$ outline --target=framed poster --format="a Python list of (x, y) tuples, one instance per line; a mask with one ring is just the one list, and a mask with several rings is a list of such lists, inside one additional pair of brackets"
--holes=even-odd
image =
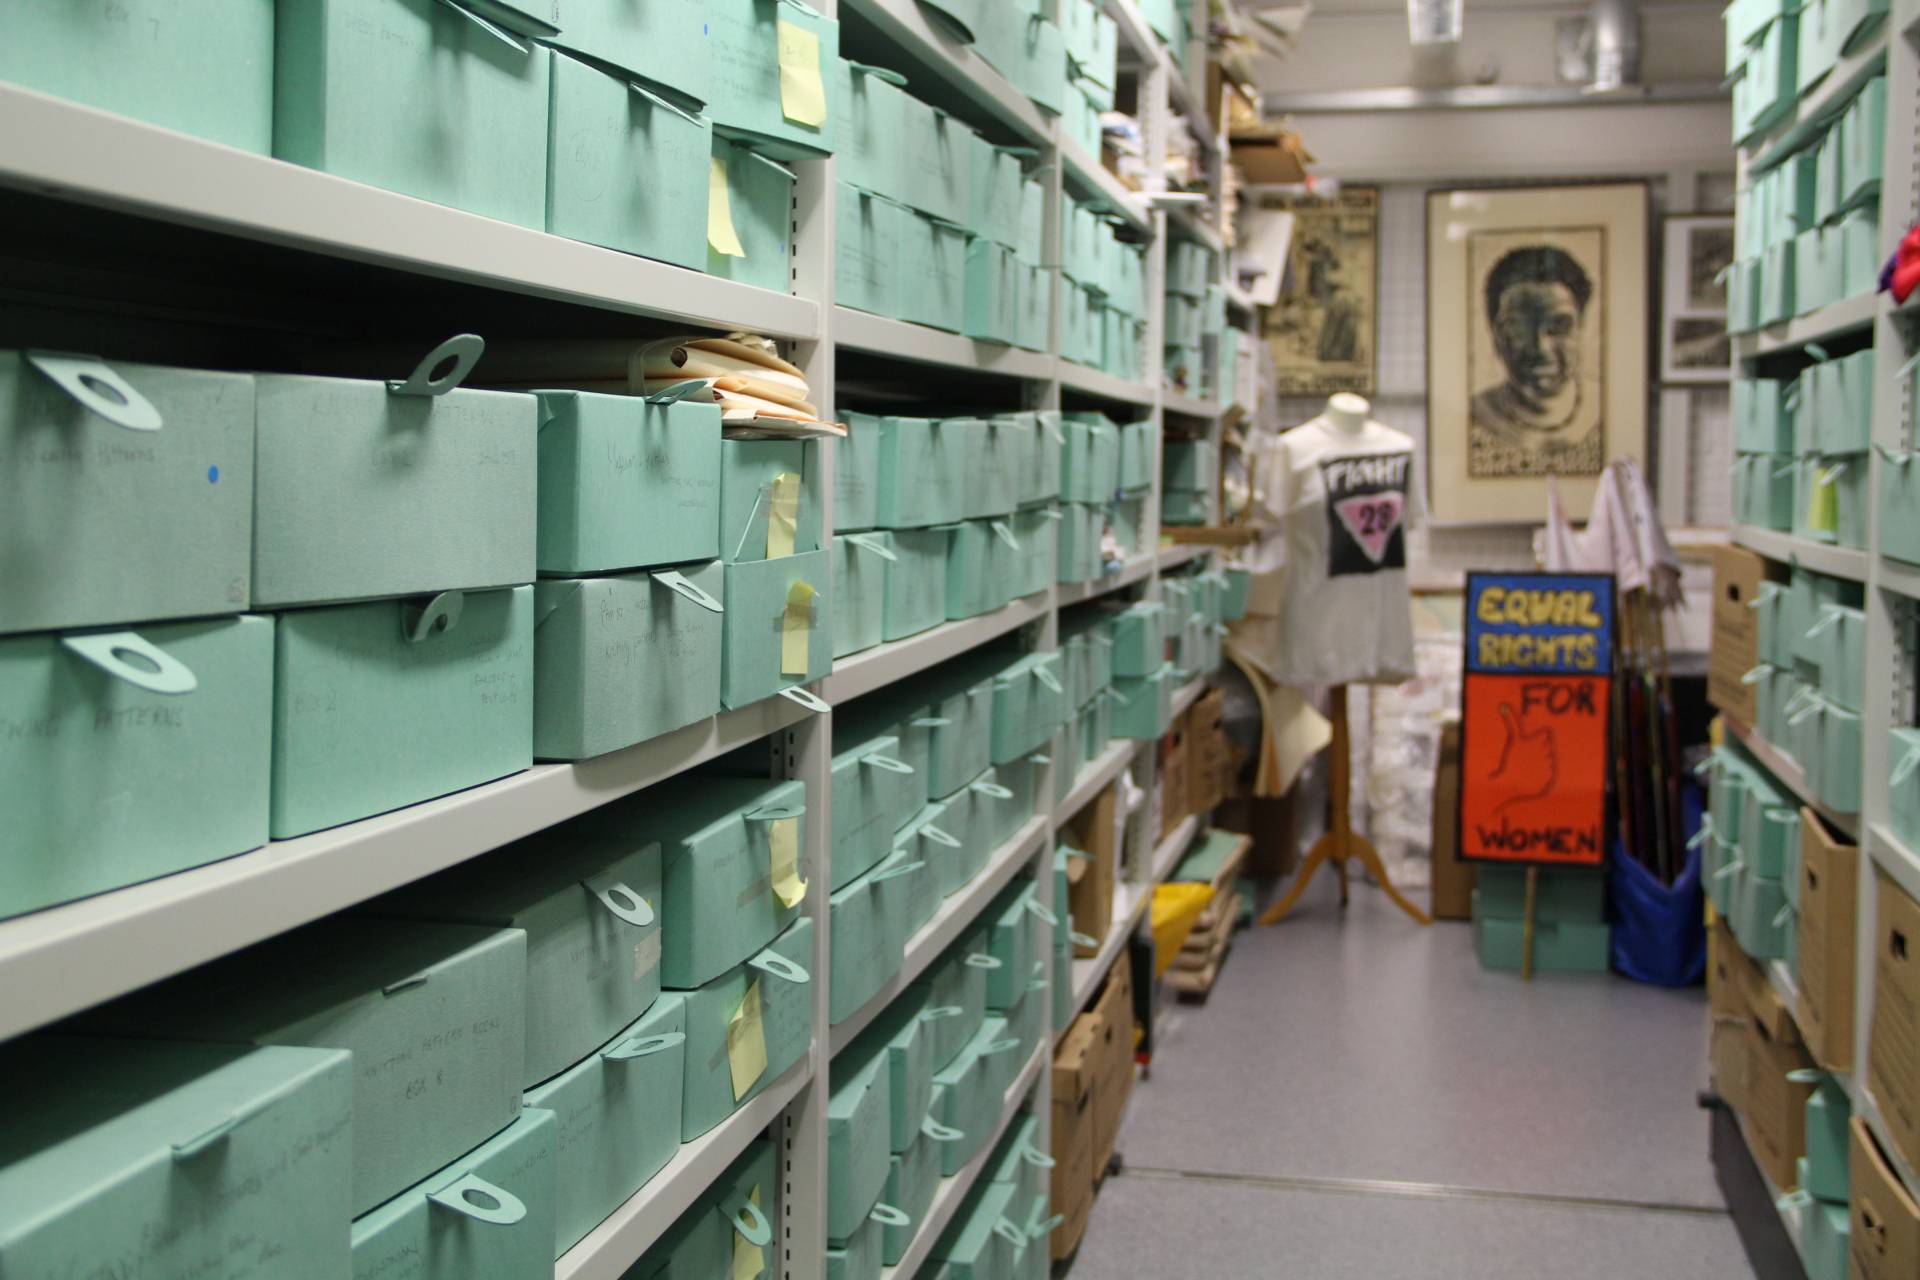
[(1321, 397), (1344, 391), (1372, 396), (1376, 389), (1376, 340), (1375, 307), (1377, 271), (1378, 189), (1344, 186), (1332, 195), (1276, 194), (1260, 197), (1260, 209), (1292, 213), (1292, 234), (1277, 302), (1266, 310), (1263, 334), (1274, 356), (1278, 395)]
[(1600, 472), (1616, 456), (1644, 462), (1647, 397), (1648, 192), (1644, 183), (1565, 187), (1435, 191), (1428, 194), (1428, 394), (1430, 511), (1437, 522), (1457, 524), (1540, 523), (1546, 515), (1547, 477), (1554, 476), (1570, 518), (1585, 520)]
[(1471, 573), (1467, 581), (1465, 666), (1463, 676), (1459, 853), (1462, 858), (1545, 866), (1598, 866), (1606, 848), (1615, 585), (1611, 574)]
[(1732, 217), (1721, 215), (1687, 215), (1667, 217), (1663, 223), (1663, 291), (1661, 357), (1661, 381), (1668, 383), (1727, 383), (1733, 378), (1731, 341), (1726, 329), (1727, 305), (1726, 275), (1734, 257), (1734, 225)]

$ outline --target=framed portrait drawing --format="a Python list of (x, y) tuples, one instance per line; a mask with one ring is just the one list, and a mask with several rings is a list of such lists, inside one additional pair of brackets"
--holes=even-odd
[(1723, 215), (1682, 215), (1663, 220), (1663, 291), (1661, 353), (1661, 380), (1666, 383), (1727, 383), (1732, 377), (1732, 345), (1726, 329), (1727, 307), (1726, 271), (1734, 256), (1734, 219)]
[(1275, 361), (1279, 395), (1320, 397), (1344, 391), (1371, 396), (1376, 392), (1376, 298), (1379, 189), (1344, 186), (1331, 195), (1275, 194), (1260, 197), (1259, 208), (1292, 213), (1293, 227), (1278, 301), (1266, 310), (1263, 333)]
[(1427, 209), (1427, 327), (1430, 508), (1433, 521), (1456, 524), (1538, 523), (1545, 518), (1548, 477), (1554, 477), (1569, 518), (1584, 521), (1601, 471), (1616, 456), (1644, 461), (1647, 405), (1649, 197), (1645, 183), (1430, 191)]

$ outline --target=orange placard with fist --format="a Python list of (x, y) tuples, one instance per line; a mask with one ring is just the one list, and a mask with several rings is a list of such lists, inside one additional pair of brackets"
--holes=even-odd
[(1470, 574), (1468, 579), (1459, 848), (1461, 857), (1538, 865), (1599, 865), (1606, 846), (1612, 652), (1613, 580), (1607, 575), (1527, 574)]

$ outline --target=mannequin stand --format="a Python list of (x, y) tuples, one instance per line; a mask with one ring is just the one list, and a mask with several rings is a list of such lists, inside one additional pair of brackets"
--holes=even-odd
[(1333, 688), (1331, 698), (1330, 787), (1332, 812), (1328, 831), (1316, 841), (1289, 891), (1259, 918), (1261, 926), (1278, 923), (1297, 903), (1320, 867), (1331, 860), (1339, 880), (1341, 908), (1349, 903), (1348, 860), (1357, 860), (1393, 902), (1421, 925), (1431, 925), (1431, 917), (1402, 895), (1389, 880), (1379, 855), (1368, 840), (1351, 829), (1349, 794), (1351, 766), (1346, 684)]

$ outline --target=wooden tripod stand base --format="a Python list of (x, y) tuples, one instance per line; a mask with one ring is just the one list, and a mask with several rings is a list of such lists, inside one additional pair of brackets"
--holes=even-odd
[(1421, 925), (1431, 925), (1431, 917), (1401, 894), (1387, 876), (1379, 854), (1366, 838), (1351, 829), (1349, 791), (1351, 767), (1346, 685), (1333, 688), (1331, 704), (1330, 781), (1331, 818), (1328, 831), (1315, 842), (1288, 892), (1258, 918), (1261, 925), (1274, 925), (1295, 906), (1320, 868), (1331, 861), (1339, 878), (1341, 907), (1345, 908), (1349, 901), (1348, 861), (1357, 861), (1394, 903)]

